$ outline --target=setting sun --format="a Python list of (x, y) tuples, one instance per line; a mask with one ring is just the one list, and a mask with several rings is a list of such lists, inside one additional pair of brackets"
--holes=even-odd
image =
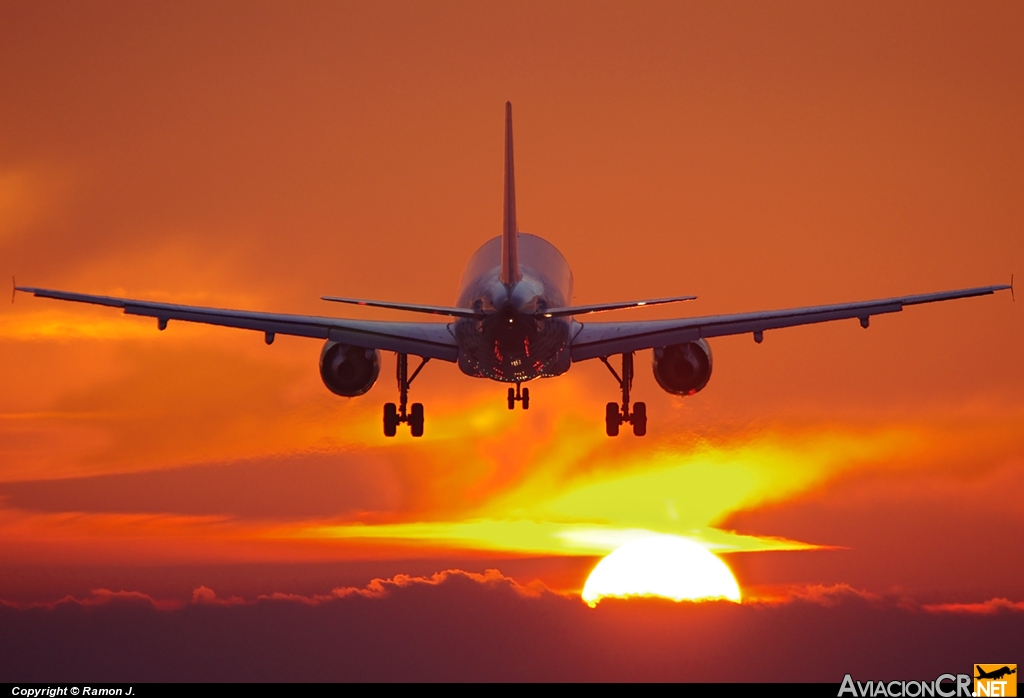
[(604, 597), (655, 596), (670, 598), (676, 601), (687, 600), (726, 599), (739, 603), (741, 597), (738, 585), (730, 570), (720, 559), (698, 544), (681, 537), (666, 535), (658, 535), (635, 540), (619, 548), (601, 560), (588, 578), (582, 593), (583, 600), (593, 607)]

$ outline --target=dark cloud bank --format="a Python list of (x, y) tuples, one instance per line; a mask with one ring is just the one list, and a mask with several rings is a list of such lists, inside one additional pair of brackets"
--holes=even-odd
[(996, 604), (969, 612), (936, 612), (867, 597), (843, 588), (823, 589), (776, 604), (676, 604), (656, 600), (606, 601), (591, 610), (576, 599), (522, 586), (494, 572), (484, 576), (452, 571), (429, 579), (398, 579), (320, 597), (264, 597), (254, 601), (216, 599), (211, 590), (198, 589), (191, 602), (162, 602), (138, 593), (97, 593), (86, 599), (69, 599), (43, 606), (0, 605), (0, 681), (135, 681), (544, 680), (838, 681), (848, 672), (861, 679), (931, 679), (943, 672), (966, 673), (974, 662), (1016, 662), (1024, 645), (1024, 612)]

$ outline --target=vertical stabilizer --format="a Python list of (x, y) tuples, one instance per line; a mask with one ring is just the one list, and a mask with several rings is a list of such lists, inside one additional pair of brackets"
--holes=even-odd
[(506, 102), (505, 170), (504, 175), (504, 212), (501, 269), (500, 276), (501, 282), (509, 286), (518, 282), (522, 278), (518, 262), (518, 230), (516, 220), (515, 192), (513, 154), (512, 115), (512, 103)]

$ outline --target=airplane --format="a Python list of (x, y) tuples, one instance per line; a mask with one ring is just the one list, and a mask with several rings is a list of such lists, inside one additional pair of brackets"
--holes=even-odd
[(1008, 666), (1004, 666), (991, 672), (987, 672), (982, 669), (980, 665), (976, 665), (976, 669), (979, 675), (974, 678), (979, 679), (988, 679), (997, 680), (1016, 673), (1016, 668), (1012, 669)]
[[(328, 390), (342, 397), (362, 396), (375, 384), (381, 368), (381, 351), (396, 352), (399, 402), (384, 405), (383, 428), (386, 437), (395, 437), (399, 424), (408, 424), (413, 438), (424, 434), (424, 411), (422, 403), (409, 404), (410, 385), (430, 360), (455, 362), (464, 374), (509, 384), (507, 406), (529, 409), (530, 392), (522, 383), (565, 374), (575, 362), (597, 359), (604, 363), (618, 384), (622, 399), (606, 404), (605, 423), (607, 436), (618, 436), (621, 425), (629, 423), (636, 437), (647, 433), (647, 411), (645, 402), (630, 403), (635, 352), (652, 350), (654, 376), (661, 389), (678, 396), (693, 396), (708, 384), (712, 370), (711, 338), (749, 333), (760, 344), (767, 330), (854, 318), (866, 329), (872, 316), (902, 311), (905, 306), (985, 295), (1013, 288), (1011, 284), (989, 286), (858, 302), (712, 316), (656, 320), (593, 322), (577, 319), (594, 313), (695, 300), (695, 295), (571, 306), (573, 279), (568, 262), (553, 244), (539, 236), (519, 231), (517, 224), (513, 154), (512, 103), (505, 104), (503, 235), (489, 239), (469, 258), (454, 307), (324, 296), (326, 301), (450, 317), (448, 322), (403, 322), (362, 320), (200, 307), (19, 286), (14, 289), (39, 297), (122, 308), (125, 314), (156, 318), (161, 331), (173, 320), (261, 331), (269, 346), (278, 334), (324, 339), (319, 362), (320, 375)], [(419, 365), (410, 373), (408, 356), (419, 357)], [(617, 355), (621, 358), (619, 372), (609, 360)]]

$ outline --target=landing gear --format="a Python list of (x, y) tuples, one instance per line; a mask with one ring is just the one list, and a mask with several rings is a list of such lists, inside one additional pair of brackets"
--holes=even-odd
[(632, 414), (630, 419), (633, 429), (634, 436), (646, 436), (647, 421), (646, 406), (645, 402), (638, 402), (634, 404)]
[(622, 353), (622, 376), (613, 368), (606, 357), (599, 357), (619, 383), (622, 394), (621, 408), (616, 402), (607, 402), (605, 419), (607, 436), (613, 437), (618, 435), (622, 423), (631, 423), (634, 436), (645, 436), (647, 429), (647, 421), (646, 404), (642, 402), (634, 403), (632, 413), (630, 409), (630, 390), (634, 374), (633, 367), (633, 352)]
[(397, 427), (400, 420), (395, 403), (386, 403), (384, 406), (384, 415), (383, 419), (384, 427), (384, 435), (387, 437), (394, 437), (397, 433)]
[(411, 376), (408, 373), (408, 354), (399, 353), (396, 373), (400, 394), (400, 404), (388, 403), (384, 405), (383, 421), (384, 433), (385, 437), (394, 437), (397, 433), (397, 428), (400, 423), (406, 423), (410, 425), (410, 432), (413, 437), (421, 437), (424, 432), (424, 411), (422, 403), (413, 403), (410, 408), (408, 404), (408, 395), (410, 386), (412, 382), (429, 360), (429, 358), (423, 359)]
[(412, 403), (408, 421), (410, 428), (412, 437), (421, 437), (424, 432), (424, 411), (422, 403)]
[(613, 437), (618, 435), (621, 422), (621, 417), (618, 404), (614, 402), (609, 402), (606, 406), (606, 432), (608, 436)]
[(529, 409), (530, 395), (529, 388), (524, 388), (520, 389), (521, 384), (517, 382), (514, 389), (510, 387), (507, 394), (507, 404), (509, 410), (514, 410), (516, 402), (521, 402), (524, 410)]

